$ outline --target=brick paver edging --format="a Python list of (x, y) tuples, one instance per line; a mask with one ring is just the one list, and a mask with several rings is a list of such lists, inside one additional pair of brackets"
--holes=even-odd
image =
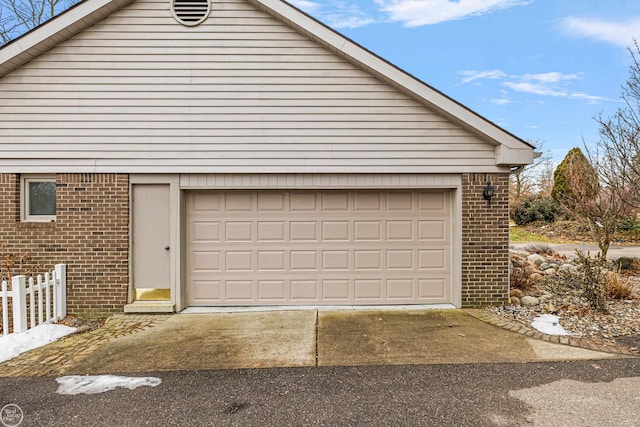
[(609, 341), (598, 339), (569, 336), (558, 336), (545, 334), (515, 321), (510, 320), (485, 310), (477, 309), (465, 309), (464, 311), (475, 318), (495, 326), (533, 338), (540, 339), (552, 343), (565, 345), (603, 352), (631, 356), (636, 356), (640, 355), (639, 349), (634, 349)]
[(165, 321), (169, 317), (165, 315), (133, 315), (115, 314), (108, 319), (103, 326), (91, 331), (68, 336), (42, 347), (24, 353), (14, 358), (0, 364), (0, 377), (30, 377), (63, 375), (69, 367), (78, 361), (87, 357), (96, 350), (112, 340), (155, 326)]

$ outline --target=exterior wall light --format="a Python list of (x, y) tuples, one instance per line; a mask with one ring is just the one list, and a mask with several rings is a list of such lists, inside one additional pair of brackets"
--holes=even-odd
[(487, 181), (487, 185), (484, 187), (482, 195), (485, 200), (487, 200), (487, 206), (490, 206), (491, 200), (495, 192), (496, 188), (496, 187), (492, 186), (490, 181)]

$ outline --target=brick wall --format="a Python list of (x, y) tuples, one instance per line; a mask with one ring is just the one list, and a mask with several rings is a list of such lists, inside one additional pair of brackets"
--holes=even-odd
[[(508, 174), (489, 174), (469, 173), (462, 176), (462, 303), (464, 307), (477, 307), (506, 302), (508, 295), (508, 249), (509, 243)], [(487, 181), (497, 188), (490, 206), (481, 196)]]
[(0, 174), (0, 240), (6, 240), (13, 252), (29, 251), (35, 261), (41, 264), (41, 271), (48, 271), (57, 263), (66, 263), (68, 267), (67, 295), (68, 313), (96, 317), (115, 312), (121, 312), (127, 302), (128, 288), (129, 203), (128, 198), (129, 186), (128, 175), (118, 174), (57, 174), (56, 221), (48, 223), (20, 222), (20, 176), (15, 174)]

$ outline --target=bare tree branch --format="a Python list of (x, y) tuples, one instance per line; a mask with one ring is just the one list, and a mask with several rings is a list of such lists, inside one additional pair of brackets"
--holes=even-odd
[(81, 0), (0, 0), (0, 36), (1, 46), (24, 33), (40, 25)]

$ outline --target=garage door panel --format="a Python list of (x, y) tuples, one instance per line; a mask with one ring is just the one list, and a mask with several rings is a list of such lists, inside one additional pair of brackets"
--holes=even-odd
[(318, 210), (318, 198), (316, 192), (297, 192), (293, 193), (289, 193), (289, 208), (291, 212), (314, 212)]
[(220, 229), (220, 225), (219, 221), (194, 220), (192, 224), (191, 230), (189, 238), (192, 243), (207, 242), (221, 242)]
[(257, 284), (258, 294), (258, 300), (285, 302), (287, 298), (286, 297), (286, 282), (283, 280), (259, 280)]
[(361, 211), (380, 211), (381, 207), (380, 193), (355, 193), (354, 196), (354, 211), (358, 212)]
[(223, 197), (225, 201), (225, 212), (251, 212), (253, 209), (253, 199), (256, 193), (242, 192), (230, 192), (225, 194), (224, 192)]
[(291, 280), (290, 283), (291, 297), (291, 301), (304, 303), (317, 302), (319, 301), (319, 282), (316, 280)]
[(383, 285), (383, 281), (379, 279), (354, 279), (354, 287), (355, 293), (354, 297), (356, 301), (361, 301), (365, 300), (370, 301), (382, 301), (384, 298)]
[(381, 254), (381, 250), (354, 250), (354, 268), (356, 271), (369, 270), (382, 270)]
[(349, 221), (322, 221), (322, 239), (325, 241), (341, 241), (345, 242), (350, 240), (350, 232)]
[(221, 264), (220, 260), (221, 252), (219, 251), (205, 251), (193, 250), (192, 255), (193, 264), (192, 268), (195, 273), (203, 273), (217, 272), (221, 271)]
[(222, 201), (223, 193), (201, 192), (196, 193), (191, 193), (190, 198), (191, 203), (190, 212), (193, 215), (198, 215), (204, 213), (221, 211), (223, 206)]
[(318, 239), (318, 235), (317, 230), (318, 226), (317, 221), (293, 221), (293, 219), (290, 223), (290, 241), (315, 241)]
[(423, 270), (439, 270), (444, 271), (447, 267), (447, 260), (446, 251), (443, 249), (425, 249), (418, 251), (418, 269)]
[(420, 193), (418, 196), (418, 211), (432, 211), (447, 212), (448, 203), (446, 201), (446, 193), (437, 193)]
[(255, 299), (254, 292), (253, 294), (254, 284), (252, 280), (226, 280), (225, 283), (226, 300), (233, 302), (249, 302)]
[(323, 300), (331, 302), (339, 302), (351, 300), (349, 292), (350, 284), (348, 279), (326, 279), (322, 281), (323, 289), (322, 296)]
[(413, 212), (414, 208), (414, 193), (408, 192), (392, 192), (390, 193), (386, 193), (386, 208), (388, 211), (409, 212)]
[(446, 295), (446, 282), (445, 278), (436, 278), (432, 279), (418, 279), (419, 297), (422, 298), (444, 298)]
[(187, 194), (187, 237), (189, 300), (190, 305), (385, 304), (451, 303), (451, 212), (449, 191), (241, 191), (194, 191)]
[(190, 291), (192, 298), (195, 302), (203, 302), (208, 304), (215, 303), (219, 303), (223, 301), (223, 297), (221, 285), (223, 283), (219, 280), (193, 280)]
[(355, 241), (378, 241), (382, 240), (381, 221), (362, 221), (354, 220), (354, 237)]
[(254, 270), (252, 260), (254, 251), (248, 250), (243, 251), (226, 251), (225, 256), (225, 267), (224, 269), (226, 272), (235, 271), (250, 273)]
[(351, 262), (350, 261), (350, 252), (347, 250), (327, 250), (322, 252), (322, 269), (331, 271), (332, 270), (349, 271)]
[(283, 193), (271, 192), (266, 192), (262, 193), (257, 193), (257, 211), (262, 212), (270, 211), (283, 212), (285, 209), (285, 202)]
[(253, 223), (249, 221), (240, 222), (230, 221), (225, 222), (225, 239), (227, 242), (242, 241), (252, 241), (253, 237), (252, 233)]
[(405, 241), (410, 241), (414, 239), (413, 229), (414, 229), (412, 220), (388, 220), (385, 222), (386, 226), (386, 240)]
[(417, 291), (417, 287), (414, 279), (406, 279), (388, 279), (386, 282), (386, 289), (387, 299), (391, 301), (398, 300), (404, 301), (416, 299)]
[(410, 249), (391, 249), (386, 251), (386, 266), (387, 270), (402, 271), (411, 271), (415, 270), (415, 251)]
[(330, 192), (328, 193), (322, 193), (320, 197), (322, 201), (322, 212), (347, 212), (349, 208), (349, 200), (347, 192)]
[(257, 236), (258, 242), (265, 241), (285, 241), (285, 221), (257, 221), (257, 228), (258, 234)]
[(285, 251), (282, 250), (278, 251), (258, 251), (258, 270), (262, 272), (263, 271), (280, 271), (282, 272), (286, 270), (285, 259)]
[(421, 241), (443, 241), (448, 238), (447, 233), (448, 230), (447, 225), (447, 221), (443, 219), (439, 220), (422, 220), (418, 221), (418, 232), (417, 239)]
[(318, 255), (317, 251), (313, 250), (290, 250), (290, 270), (303, 272), (306, 271), (318, 271)]

